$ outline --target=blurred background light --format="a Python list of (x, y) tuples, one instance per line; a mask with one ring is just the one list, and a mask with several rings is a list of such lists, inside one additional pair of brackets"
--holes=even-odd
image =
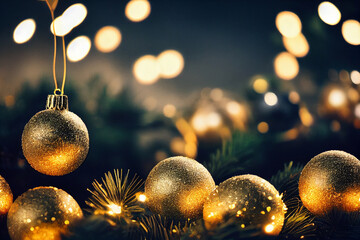
[(272, 106), (276, 105), (278, 101), (278, 98), (276, 94), (272, 92), (267, 92), (264, 96), (264, 100), (267, 105)]
[(276, 21), (275, 19), (276, 26), (280, 33), (285, 37), (296, 37), (301, 32), (302, 26), (300, 18), (294, 13), (289, 11), (281, 11), (276, 17)]
[(294, 37), (290, 38), (286, 37), (283, 37), (283, 43), (287, 51), (297, 57), (304, 57), (308, 54), (309, 50), (309, 45), (305, 37), (302, 33), (301, 33)]
[(342, 90), (338, 89), (332, 89), (329, 94), (328, 97), (328, 101), (330, 105), (336, 108), (343, 106), (346, 102), (346, 96), (344, 92)]
[(231, 101), (226, 104), (226, 109), (229, 114), (234, 115), (239, 115), (242, 111), (241, 105), (237, 102), (235, 101)]
[(139, 22), (145, 20), (150, 14), (151, 10), (151, 6), (148, 0), (130, 0), (132, 1), (128, 2), (125, 8), (125, 14), (127, 18), (131, 21), (135, 22)]
[(253, 87), (254, 91), (261, 94), (261, 93), (265, 93), (268, 89), (268, 83), (265, 79), (261, 78), (256, 79), (253, 83)]
[(184, 59), (181, 53), (175, 50), (166, 50), (159, 54), (157, 58), (158, 63), (160, 67), (160, 73), (162, 78), (166, 78), (168, 79), (177, 77), (182, 71), (184, 67)]
[(36, 24), (34, 20), (35, 19), (26, 19), (19, 23), (15, 29), (13, 34), (13, 38), (16, 43), (21, 44), (26, 42), (30, 40), (34, 34), (36, 29)]
[(176, 112), (176, 107), (174, 105), (170, 104), (166, 104), (163, 109), (163, 112), (164, 116), (169, 117), (167, 118), (171, 118), (175, 116)]
[(257, 126), (258, 131), (261, 133), (263, 133), (263, 134), (268, 132), (269, 128), (269, 127), (268, 123), (264, 122), (260, 122)]
[(351, 80), (353, 83), (358, 85), (359, 83), (360, 85), (360, 75), (359, 71), (354, 70), (354, 71), (351, 72), (350, 76)]
[(68, 45), (67, 50), (67, 54), (68, 60), (72, 62), (76, 62), (80, 61), (85, 58), (88, 54), (91, 48), (91, 40), (86, 36), (79, 36), (71, 41)]
[(358, 21), (351, 19), (353, 20), (348, 20), (343, 23), (342, 28), (342, 34), (345, 41), (352, 45), (359, 45), (360, 43), (360, 24)]
[(286, 80), (290, 80), (296, 77), (299, 71), (299, 65), (297, 60), (294, 56), (287, 52), (282, 52), (275, 57), (274, 64), (274, 69), (277, 76), (282, 79)]
[(51, 23), (50, 28), (50, 29), (53, 35), (54, 33), (54, 28), (55, 26), (55, 31), (57, 36), (64, 36), (68, 34), (72, 29), (79, 25), (83, 22), (87, 15), (87, 9), (83, 4), (79, 3), (72, 5), (66, 9), (62, 15), (58, 17)]
[(142, 84), (152, 84), (154, 83), (159, 79), (160, 75), (160, 67), (159, 65), (156, 57), (151, 55), (145, 55), (136, 60), (136, 61), (133, 67), (133, 73), (138, 82)]
[(337, 7), (332, 3), (327, 1), (323, 2), (318, 6), (318, 13), (321, 20), (327, 24), (332, 25), (336, 25), (341, 19), (341, 13)]
[(314, 124), (314, 120), (311, 114), (306, 107), (305, 108), (304, 106), (299, 109), (299, 116), (301, 121), (304, 126), (309, 127)]
[(108, 53), (114, 51), (120, 45), (122, 38), (121, 33), (119, 29), (113, 26), (105, 26), (98, 30), (98, 31), (95, 36), (94, 43), (96, 48), (101, 52)]
[(298, 104), (300, 101), (300, 95), (295, 91), (291, 91), (289, 94), (289, 101), (294, 104)]
[(360, 103), (359, 103), (355, 106), (354, 113), (357, 118), (360, 118)]

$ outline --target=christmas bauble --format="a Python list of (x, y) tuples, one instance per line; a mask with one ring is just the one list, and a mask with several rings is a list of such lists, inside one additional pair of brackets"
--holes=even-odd
[(9, 210), (13, 201), (13, 196), (10, 187), (6, 181), (1, 175), (0, 177), (0, 215), (2, 215), (6, 214)]
[(319, 215), (325, 215), (334, 210), (339, 210), (343, 212), (356, 212), (360, 211), (360, 161), (352, 155), (342, 151), (326, 151), (312, 158), (306, 165), (302, 171), (299, 181), (299, 191), (300, 197), (305, 207), (314, 214)]
[(24, 156), (32, 167), (43, 174), (57, 176), (67, 174), (78, 168), (86, 158), (89, 148), (89, 138), (87, 128), (81, 119), (74, 113), (68, 111), (67, 96), (63, 95), (59, 96), (53, 95), (49, 95), (47, 103), (47, 109), (38, 113), (32, 117), (25, 127), (22, 136), (22, 145)]
[(206, 198), (212, 191), (215, 187), (215, 183), (210, 174), (204, 166), (192, 159), (179, 156), (165, 159), (159, 163), (151, 170), (145, 183), (145, 194), (147, 198), (147, 204), (151, 211), (153, 212), (172, 219), (194, 219), (200, 217), (202, 212), (203, 204)]
[(207, 229), (211, 230), (215, 228), (220, 224), (225, 221), (225, 217), (230, 217), (236, 219), (241, 227), (242, 228), (250, 227), (262, 229), (263, 233), (270, 235), (278, 235), (282, 228), (284, 222), (286, 207), (274, 186), (265, 180), (255, 175), (241, 175), (230, 178), (219, 184), (219, 185), (209, 196), (205, 202), (203, 212), (203, 218)]
[(61, 240), (61, 234), (66, 233), (69, 225), (82, 218), (83, 214), (81, 209), (76, 201), (69, 194), (62, 190), (52, 187), (39, 187), (29, 190), (16, 199), (12, 205), (8, 214), (7, 223), (9, 233), (12, 240), (44, 240)]

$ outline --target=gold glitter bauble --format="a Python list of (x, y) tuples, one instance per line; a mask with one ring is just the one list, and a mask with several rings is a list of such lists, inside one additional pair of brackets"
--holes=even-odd
[(81, 209), (76, 201), (69, 194), (62, 190), (52, 187), (38, 187), (29, 190), (16, 199), (9, 211), (7, 221), (8, 230), (12, 240), (61, 240), (61, 234), (66, 233), (69, 225), (82, 218), (83, 214)]
[(6, 181), (1, 175), (0, 177), (0, 215), (2, 215), (6, 214), (9, 210), (13, 201), (13, 196), (10, 187)]
[(230, 178), (219, 184), (219, 185), (209, 196), (205, 202), (203, 212), (203, 218), (207, 229), (212, 230), (225, 221), (225, 217), (233, 217), (239, 224), (243, 228), (249, 227), (256, 228), (261, 228), (264, 233), (270, 235), (278, 235), (282, 228), (284, 222), (286, 207), (274, 186), (265, 180), (255, 175), (241, 175)]
[(202, 212), (204, 202), (207, 196), (212, 192), (215, 187), (214, 181), (211, 175), (206, 168), (195, 160), (188, 158), (179, 156), (165, 159), (159, 163), (152, 169), (147, 178), (145, 184), (145, 194), (147, 198), (146, 202), (151, 211), (172, 219), (194, 219), (200, 217)]
[(75, 114), (69, 111), (67, 106), (67, 96), (61, 96), (49, 95), (47, 105), (47, 109), (38, 113), (32, 117), (25, 127), (22, 136), (22, 145), (24, 156), (32, 167), (43, 174), (56, 176), (68, 174), (78, 168), (86, 158), (89, 148), (89, 138), (87, 128), (81, 119)]
[(325, 215), (334, 210), (338, 210), (344, 212), (356, 212), (360, 211), (360, 161), (352, 155), (342, 151), (326, 151), (312, 158), (306, 165), (302, 171), (299, 181), (299, 191), (300, 197), (305, 207), (314, 214), (319, 215)]

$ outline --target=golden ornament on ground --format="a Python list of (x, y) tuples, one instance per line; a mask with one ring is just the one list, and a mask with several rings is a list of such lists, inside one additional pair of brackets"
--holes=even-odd
[(0, 178), (0, 215), (5, 215), (9, 210), (13, 201), (13, 196), (9, 185), (6, 181), (1, 175)]
[(159, 163), (151, 170), (145, 183), (145, 194), (147, 199), (146, 202), (151, 211), (153, 212), (172, 219), (195, 219), (201, 217), (204, 202), (207, 196), (212, 192), (215, 187), (215, 183), (211, 175), (206, 168), (195, 160), (188, 158), (179, 156), (165, 159)]
[(230, 178), (219, 184), (219, 185), (209, 196), (205, 202), (203, 212), (203, 218), (207, 229), (212, 230), (224, 222), (226, 217), (230, 217), (235, 218), (241, 228), (245, 228), (249, 227), (262, 229), (263, 233), (270, 235), (278, 235), (280, 232), (284, 223), (286, 207), (274, 186), (265, 180), (255, 175), (241, 175)]
[(69, 225), (82, 218), (83, 214), (81, 209), (76, 201), (69, 194), (62, 190), (52, 187), (39, 187), (29, 190), (16, 199), (10, 208), (7, 220), (7, 223), (9, 234), (12, 240), (61, 240), (61, 234), (66, 233)]
[(32, 117), (25, 127), (22, 136), (22, 145), (24, 156), (32, 167), (43, 174), (57, 176), (68, 174), (78, 168), (86, 158), (89, 148), (89, 138), (87, 128), (81, 119), (74, 113), (68, 111), (67, 96), (63, 95), (59, 96), (55, 95), (48, 95), (47, 109), (38, 113)]
[(335, 210), (349, 213), (360, 211), (360, 161), (352, 155), (342, 151), (326, 151), (312, 158), (306, 165), (302, 171), (299, 181), (299, 191), (300, 197), (305, 207), (311, 212), (316, 215), (326, 215)]

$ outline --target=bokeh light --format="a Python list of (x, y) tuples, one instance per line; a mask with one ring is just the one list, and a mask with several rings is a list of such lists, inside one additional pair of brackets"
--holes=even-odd
[(338, 89), (332, 89), (329, 94), (328, 97), (328, 101), (330, 105), (336, 108), (343, 106), (346, 102), (346, 96), (344, 92), (342, 90)]
[(166, 50), (161, 53), (157, 58), (158, 63), (160, 67), (160, 73), (162, 78), (166, 78), (168, 79), (177, 77), (182, 71), (184, 67), (184, 59), (182, 55), (182, 54), (175, 50)]
[(35, 19), (28, 19), (24, 20), (18, 24), (14, 31), (13, 36), (14, 41), (18, 44), (22, 44), (30, 40), (34, 34), (36, 29), (36, 24), (34, 20)]
[(160, 75), (160, 67), (159, 65), (156, 57), (151, 55), (145, 55), (136, 60), (136, 61), (133, 67), (133, 73), (138, 82), (142, 84), (152, 84), (154, 83), (159, 79)]
[(360, 43), (360, 24), (358, 21), (354, 20), (348, 20), (344, 22), (342, 26), (342, 34), (345, 41), (352, 45), (359, 45)]
[(294, 56), (287, 52), (282, 52), (275, 57), (274, 64), (274, 69), (277, 76), (282, 79), (286, 80), (290, 80), (296, 77), (299, 71), (299, 65), (297, 60)]
[(327, 1), (323, 2), (318, 6), (318, 13), (321, 20), (327, 24), (332, 25), (336, 25), (341, 19), (341, 13), (337, 7), (332, 3)]
[(357, 85), (360, 84), (360, 75), (359, 71), (357, 71), (355, 70), (351, 72), (350, 77), (352, 82)]
[(305, 37), (302, 33), (301, 33), (294, 37), (290, 38), (286, 37), (283, 37), (283, 43), (287, 51), (297, 57), (303, 57), (307, 55), (309, 51), (309, 45)]
[(242, 113), (242, 107), (238, 102), (234, 101), (231, 101), (226, 104), (226, 109), (229, 114), (234, 115), (238, 115)]
[(50, 28), (50, 29), (53, 35), (54, 33), (54, 25), (55, 27), (55, 32), (57, 36), (64, 36), (68, 34), (72, 29), (79, 25), (83, 22), (87, 15), (87, 9), (84, 5), (80, 3), (76, 3), (67, 8), (62, 15), (58, 17), (51, 23)]
[(268, 83), (265, 79), (261, 78), (256, 79), (253, 83), (253, 87), (254, 91), (261, 94), (261, 93), (265, 93), (268, 89), (269, 84)]
[(276, 21), (275, 19), (276, 26), (280, 33), (285, 37), (295, 37), (301, 32), (302, 26), (301, 21), (298, 16), (294, 13), (289, 11), (282, 11), (284, 12), (280, 12), (276, 17)]
[(76, 62), (80, 61), (85, 58), (88, 54), (91, 48), (91, 40), (86, 36), (79, 36), (71, 41), (68, 45), (67, 50), (67, 54), (68, 60), (72, 62)]
[(296, 104), (300, 102), (300, 96), (296, 91), (292, 91), (289, 93), (289, 97), (288, 97), (290, 102), (294, 104)]
[(195, 130), (196, 131), (199, 133), (202, 133), (208, 131), (206, 130), (214, 129), (218, 127), (222, 124), (222, 119), (219, 113), (215, 112), (204, 112), (200, 111), (194, 115), (191, 121), (191, 124)]
[(167, 118), (171, 118), (175, 116), (176, 112), (176, 107), (174, 105), (170, 104), (166, 104), (163, 109), (163, 112), (164, 116), (169, 117)]
[(272, 106), (276, 105), (278, 101), (278, 98), (276, 94), (272, 92), (267, 92), (264, 96), (264, 100), (267, 105)]
[(302, 106), (299, 110), (299, 116), (301, 121), (304, 126), (309, 127), (312, 125), (313, 125), (314, 121), (313, 117), (306, 107)]
[(354, 111), (354, 113), (355, 117), (359, 118), (360, 120), (360, 103), (356, 105)]
[(113, 26), (105, 26), (98, 30), (98, 31), (95, 36), (94, 43), (96, 48), (101, 52), (108, 53), (114, 51), (120, 45), (122, 37), (119, 29)]
[(258, 131), (261, 133), (267, 133), (269, 129), (269, 125), (265, 122), (260, 122), (257, 126)]
[(130, 0), (132, 1), (128, 2), (125, 8), (125, 14), (128, 19), (134, 22), (139, 22), (144, 20), (149, 16), (151, 11), (151, 7), (150, 3), (146, 0)]

